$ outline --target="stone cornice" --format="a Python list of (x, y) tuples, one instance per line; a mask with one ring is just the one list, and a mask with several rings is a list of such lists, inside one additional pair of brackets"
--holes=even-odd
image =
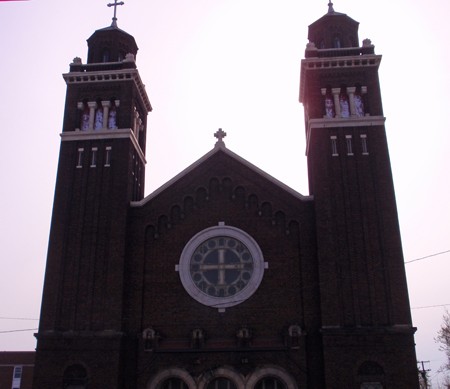
[(119, 339), (126, 335), (122, 332), (114, 330), (90, 331), (55, 331), (51, 330), (49, 331), (41, 331), (33, 335), (38, 339), (63, 339), (86, 338), (94, 338), (115, 339)]
[(62, 75), (67, 85), (72, 84), (78, 84), (100, 82), (108, 82), (127, 81), (131, 80), (135, 82), (136, 87), (145, 106), (148, 112), (153, 111), (144, 85), (137, 69), (120, 69), (118, 70), (95, 71), (85, 72), (71, 72)]
[(384, 126), (386, 118), (382, 116), (366, 116), (364, 117), (336, 118), (330, 118), (312, 119), (308, 121), (307, 133), (306, 146), (306, 155), (308, 155), (311, 135), (312, 131), (317, 129), (326, 128), (358, 127)]
[(74, 131), (64, 132), (60, 134), (62, 141), (73, 141), (88, 140), (111, 139), (124, 139), (129, 138), (132, 142), (142, 162), (146, 165), (146, 160), (145, 155), (142, 150), (133, 132), (129, 127), (125, 129), (104, 130), (78, 131)]
[(324, 335), (337, 335), (337, 336), (377, 334), (395, 333), (402, 334), (414, 334), (417, 330), (417, 328), (410, 325), (397, 325), (381, 327), (376, 326), (364, 327), (352, 327), (330, 326), (325, 326), (321, 328), (320, 332)]
[(365, 55), (353, 56), (321, 58), (316, 57), (304, 59), (301, 62), (300, 92), (299, 99), (300, 102), (304, 103), (306, 82), (306, 71), (331, 70), (329, 69), (340, 70), (354, 68), (361, 68), (374, 67), (378, 70), (382, 57), (381, 55), (369, 55)]

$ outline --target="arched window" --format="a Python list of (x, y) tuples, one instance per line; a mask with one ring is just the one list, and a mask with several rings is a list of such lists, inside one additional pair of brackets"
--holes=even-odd
[(339, 95), (340, 108), (341, 112), (341, 116), (342, 118), (346, 118), (350, 117), (349, 97), (348, 96), (346, 92), (346, 88), (341, 88), (341, 91)]
[(286, 387), (279, 379), (272, 377), (266, 377), (261, 380), (260, 379), (256, 385), (255, 384), (255, 389), (286, 389)]
[(86, 389), (86, 383), (87, 375), (86, 370), (83, 366), (79, 364), (75, 364), (70, 366), (65, 370), (63, 378), (63, 383), (62, 387), (65, 389)]
[(214, 379), (212, 382), (210, 382), (207, 389), (237, 389), (236, 385), (230, 379), (222, 377)]
[(87, 130), (89, 126), (89, 122), (90, 110), (88, 105), (87, 102), (84, 102), (83, 104), (83, 108), (81, 112), (81, 118), (80, 129), (81, 131), (85, 131)]
[(318, 41), (317, 47), (320, 49), (325, 49), (325, 45), (323, 37), (322, 39), (321, 37)]
[(110, 55), (108, 50), (104, 50), (103, 53), (103, 62), (109, 62), (110, 60)]
[(108, 124), (107, 128), (109, 129), (113, 129), (117, 128), (117, 110), (114, 99), (111, 102), (111, 107), (109, 111)]
[(359, 367), (358, 372), (358, 378), (360, 385), (360, 389), (383, 389), (384, 379), (384, 371), (382, 367), (377, 363), (373, 361), (366, 361)]
[(328, 118), (334, 118), (336, 115), (333, 96), (331, 92), (331, 88), (327, 88), (326, 90), (325, 97), (325, 116)]
[(188, 386), (182, 379), (178, 378), (170, 378), (164, 382), (161, 387), (161, 389), (188, 389)]
[(356, 116), (361, 117), (365, 116), (365, 111), (363, 98), (362, 94), (361, 87), (358, 87), (356, 90), (354, 97), (355, 103), (355, 110)]
[(340, 37), (336, 36), (334, 39), (333, 43), (334, 47), (335, 48), (339, 48), (337, 49), (341, 48), (341, 42)]
[(103, 109), (101, 101), (97, 101), (97, 109), (95, 110), (94, 123), (94, 130), (98, 130), (102, 129), (103, 121)]

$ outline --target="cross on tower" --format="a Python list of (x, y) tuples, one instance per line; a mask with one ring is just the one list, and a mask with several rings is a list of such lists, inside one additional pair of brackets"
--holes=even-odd
[(218, 140), (215, 145), (216, 146), (222, 145), (224, 146), (223, 138), (226, 137), (227, 134), (220, 128), (219, 129), (214, 135)]
[(116, 16), (117, 6), (122, 5), (124, 5), (124, 3), (123, 1), (117, 2), (117, 0), (114, 0), (114, 3), (110, 3), (106, 5), (109, 7), (114, 7), (114, 16), (112, 20), (113, 20), (112, 24), (113, 26), (117, 26), (117, 20)]

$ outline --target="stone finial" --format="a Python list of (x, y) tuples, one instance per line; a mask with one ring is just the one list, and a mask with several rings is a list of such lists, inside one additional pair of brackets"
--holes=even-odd
[(126, 53), (125, 60), (124, 58), (123, 62), (134, 62), (135, 60), (134, 54), (130, 53), (128, 53), (127, 55)]
[(329, 0), (328, 7), (328, 13), (333, 13), (335, 12), (333, 7), (333, 3), (330, 1)]
[(366, 39), (363, 40), (363, 47), (368, 47), (373, 46), (373, 45), (371, 41), (371, 40), (366, 38)]
[(317, 49), (314, 42), (308, 42), (306, 46), (306, 50), (317, 50)]
[(80, 57), (75, 57), (73, 60), (73, 61), (71, 65), (82, 65), (82, 61)]

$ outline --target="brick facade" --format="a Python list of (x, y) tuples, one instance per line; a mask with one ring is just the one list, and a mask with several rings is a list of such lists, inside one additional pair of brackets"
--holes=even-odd
[[(65, 78), (68, 85), (67, 96), (37, 350), (34, 388), (82, 388), (223, 389), (259, 389), (418, 388), (413, 334), (392, 179), (377, 72), (380, 58), (367, 43), (364, 48), (348, 48), (357, 37), (358, 23), (330, 8), (330, 12), (310, 27), (310, 41), (302, 67), (301, 100), (305, 107), (310, 197), (299, 194), (227, 149), (220, 139), (213, 150), (154, 193), (143, 198), (147, 112), (152, 109), (133, 62), (120, 60), (125, 46), (136, 55), (134, 39), (116, 27), (99, 30), (89, 39), (89, 64), (74, 63)], [(254, 293), (243, 293), (255, 281), (257, 255), (252, 265), (230, 259), (240, 255), (243, 247), (214, 249), (203, 259), (182, 258), (189, 242), (201, 232), (221, 229), (252, 237), (261, 253), (262, 278)], [(324, 90), (364, 87), (364, 115), (326, 117)], [(81, 130), (81, 110), (89, 106), (99, 120), (108, 120), (98, 107), (117, 107), (117, 128)], [(183, 260), (188, 261), (193, 294), (188, 294), (180, 278)], [(92, 63), (92, 59), (102, 58), (103, 42), (109, 41), (108, 51), (119, 57), (111, 63)], [(314, 47), (314, 40), (322, 39), (321, 30), (325, 47)], [(231, 304), (220, 306), (228, 292)], [(206, 294), (211, 304), (195, 298)], [(339, 41), (337, 49), (326, 46)], [(120, 47), (110, 46), (116, 38)]]

